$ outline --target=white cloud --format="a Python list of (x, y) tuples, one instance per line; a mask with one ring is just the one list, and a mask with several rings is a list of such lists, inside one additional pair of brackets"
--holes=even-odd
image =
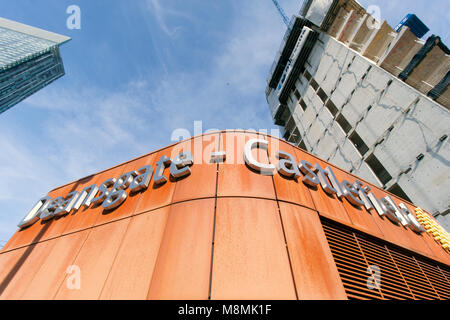
[(163, 8), (158, 0), (147, 0), (146, 3), (148, 11), (155, 17), (158, 24), (161, 29), (167, 35), (172, 38), (176, 36), (178, 31), (182, 28), (180, 26), (176, 26), (171, 29), (168, 25), (167, 20), (167, 16), (173, 16), (190, 20), (190, 21), (194, 21), (195, 19), (189, 15), (183, 12), (171, 9), (165, 7)]

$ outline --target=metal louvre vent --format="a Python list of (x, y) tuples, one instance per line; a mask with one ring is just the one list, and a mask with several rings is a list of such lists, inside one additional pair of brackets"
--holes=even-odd
[[(450, 299), (450, 268), (433, 262), (425, 258), (395, 247), (382, 241), (322, 218), (323, 227), (340, 276), (349, 299), (418, 299)], [(379, 281), (373, 286), (374, 270), (378, 271)]]

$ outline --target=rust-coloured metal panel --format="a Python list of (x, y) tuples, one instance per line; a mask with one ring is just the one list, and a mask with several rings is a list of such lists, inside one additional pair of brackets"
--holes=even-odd
[(23, 253), (28, 250), (26, 246), (21, 248), (17, 249), (6, 252), (0, 253), (0, 300), (2, 294), (8, 286), (9, 284), (16, 275), (20, 267), (28, 256)]
[[(363, 206), (357, 207), (353, 205), (346, 199), (338, 199), (343, 205), (351, 221), (352, 226), (378, 237), (384, 239), (384, 235), (382, 231), (378, 226), (374, 219), (376, 218)], [(336, 167), (330, 165), (337, 178), (341, 183), (344, 179), (352, 183), (355, 181), (355, 177)]]
[[(83, 230), (92, 227), (95, 223), (99, 215), (101, 215), (103, 211), (102, 205), (96, 206), (92, 206), (92, 204), (89, 208), (82, 207), (77, 211), (76, 211), (66, 216), (67, 221), (67, 226), (64, 231), (64, 235), (68, 233)], [(96, 184), (98, 186), (106, 180), (110, 178), (118, 178), (124, 171), (126, 165), (121, 165), (102, 172), (94, 177), (91, 181), (87, 181), (80, 186), (77, 190), (82, 191), (84, 187), (88, 187), (92, 184)]]
[(55, 244), (55, 240), (50, 240), (28, 246), (25, 251), (24, 250), (15, 264), (7, 267), (10, 270), (8, 279), (5, 279), (6, 286), (0, 295), (0, 299), (16, 299), (21, 297), (27, 288), (34, 276), (36, 267), (40, 266), (50, 253)]
[[(226, 163), (219, 163), (218, 191), (217, 196), (240, 196), (259, 197), (275, 199), (275, 195), (272, 177), (262, 175), (249, 169), (244, 163), (243, 156), (245, 143), (251, 139), (265, 138), (256, 134), (246, 133), (227, 132), (221, 134), (221, 149), (226, 152), (227, 158)], [(267, 163), (268, 159), (267, 152), (263, 150), (254, 150), (253, 153), (255, 158), (261, 162)]]
[[(277, 199), (280, 200), (296, 203), (309, 208), (313, 209), (315, 208), (309, 188), (302, 182), (300, 178), (296, 180), (283, 177), (277, 172), (273, 177)], [(269, 142), (268, 151), (271, 163), (277, 163), (276, 154), (278, 150), (286, 152), (290, 154), (296, 159), (296, 151), (294, 147), (287, 143), (271, 137), (266, 137)]]
[(191, 174), (181, 180), (177, 181), (173, 197), (173, 202), (177, 202), (199, 198), (214, 197), (216, 192), (217, 170), (217, 163), (210, 163), (211, 153), (219, 151), (219, 134), (210, 134), (201, 136), (191, 139), (185, 143), (181, 143), (180, 151), (191, 151), (194, 158), (194, 164), (191, 168)]
[[(131, 219), (126, 219), (107, 224), (91, 229), (89, 234), (81, 249), (73, 263), (74, 266), (78, 266), (80, 271), (81, 281), (79, 289), (74, 289), (66, 285), (61, 285), (54, 299), (98, 299), (106, 280), (130, 220)], [(71, 275), (66, 275), (64, 282), (67, 284), (70, 279)]]
[[(163, 172), (169, 181), (156, 187), (152, 179), (147, 189), (132, 196), (127, 188), (127, 198), (120, 206), (106, 214), (101, 206), (84, 208), (60, 218), (44, 222), (38, 221), (29, 227), (17, 231), (0, 252), (0, 299), (209, 299), (341, 299), (352, 297), (394, 296), (395, 284), (376, 295), (365, 287), (365, 270), (359, 270), (361, 292), (353, 287), (352, 271), (344, 283), (346, 294), (336, 270), (343, 274), (348, 271), (347, 262), (334, 260), (331, 253), (323, 227), (324, 221), (332, 220), (341, 224), (339, 228), (355, 230), (339, 238), (339, 232), (328, 229), (328, 237), (341, 246), (354, 242), (349, 251), (360, 250), (361, 257), (346, 256), (350, 262), (354, 260), (367, 267), (363, 252), (380, 253), (369, 260), (384, 265), (384, 272), (395, 278), (396, 271), (388, 268), (403, 259), (400, 253), (388, 264), (385, 260), (389, 253), (394, 254), (397, 247), (389, 247), (390, 243), (418, 254), (407, 259), (419, 261), (424, 273), (432, 278), (436, 293), (445, 297), (445, 288), (438, 282), (448, 276), (449, 255), (429, 233), (418, 234), (381, 216), (375, 211), (353, 206), (348, 201), (326, 193), (320, 185), (314, 188), (282, 176), (275, 171), (273, 176), (260, 174), (243, 163), (244, 144), (250, 139), (268, 139), (268, 149), (254, 149), (252, 154), (259, 162), (277, 164), (275, 153), (279, 150), (290, 153), (297, 161), (306, 160), (323, 168), (330, 166), (339, 180), (346, 179), (352, 183), (358, 178), (327, 163), (277, 138), (252, 132), (227, 131), (194, 137), (50, 191), (50, 197), (65, 196), (73, 190), (80, 191), (94, 183), (98, 185), (110, 178), (118, 178), (121, 174), (149, 164), (156, 170), (156, 164), (162, 156), (173, 158), (187, 149), (193, 152), (194, 160), (190, 175), (176, 181), (169, 178), (170, 168)], [(80, 267), (81, 289), (69, 288), (73, 276), (67, 271), (70, 266)], [(226, 151), (225, 163), (209, 163), (211, 152)], [(370, 186), (377, 198), (384, 197), (389, 193), (359, 179)], [(415, 215), (413, 205), (391, 195), (396, 203), (404, 202)], [(419, 254), (443, 264), (434, 265)], [(417, 283), (418, 287), (428, 287), (428, 283)]]
[(296, 299), (294, 285), (277, 205), (276, 201), (257, 199), (227, 198), (217, 200), (213, 267), (212, 272), (211, 299)]
[[(60, 236), (64, 231), (67, 225), (66, 218), (68, 216), (61, 216), (63, 217), (54, 218), (46, 222), (49, 224), (48, 228), (43, 235), (38, 241), (42, 241)], [(52, 191), (48, 194), (53, 198), (60, 196), (65, 197), (72, 191), (76, 190), (77, 183), (72, 183)]]
[[(56, 220), (52, 219), (51, 221), (60, 221), (60, 223), (64, 225), (61, 235), (79, 231), (85, 228), (82, 222), (83, 218), (88, 218), (83, 216), (82, 212), (87, 210), (81, 207), (78, 211), (74, 211), (69, 214), (62, 217)], [(68, 192), (77, 191), (81, 192), (84, 188), (89, 186), (102, 176), (102, 172), (95, 174), (80, 179), (74, 183), (70, 184), (71, 186), (67, 193), (63, 194), (66, 196)], [(53, 191), (57, 191), (60, 189), (65, 188), (65, 186), (60, 187)]]
[[(425, 235), (419, 235), (408, 229), (404, 227), (399, 224), (395, 224), (386, 217), (380, 217), (375, 210), (370, 210), (372, 211), (372, 215), (376, 218), (375, 221), (383, 231), (386, 240), (393, 243), (401, 246), (407, 249), (415, 251), (422, 254), (427, 255), (436, 260), (436, 256), (430, 251), (430, 249), (424, 246), (423, 239)], [(387, 195), (385, 192), (379, 189), (374, 186), (371, 186), (371, 190), (377, 198), (380, 198)], [(402, 200), (405, 204), (407, 204), (406, 201)], [(397, 203), (401, 202), (397, 200)], [(443, 251), (442, 247), (440, 251)]]
[(29, 227), (17, 230), (15, 234), (11, 237), (2, 249), (1, 253), (31, 244), (31, 243), (35, 243), (39, 242), (41, 238), (49, 227), (51, 222), (38, 221)]
[[(336, 195), (330, 195), (325, 192), (320, 186), (314, 187), (309, 187), (310, 191), (316, 210), (321, 214), (346, 224), (351, 224), (351, 221), (342, 203)], [(301, 161), (301, 160), (305, 160), (312, 164), (319, 163), (324, 169), (328, 164), (313, 156), (305, 152), (300, 149), (296, 148), (296, 153), (297, 163)]]
[(154, 268), (156, 262), (170, 209), (170, 205), (162, 208), (141, 214), (132, 217), (125, 236), (108, 276), (107, 280), (101, 294), (101, 299), (146, 299), (148, 292)]
[[(133, 215), (139, 202), (143, 192), (131, 193), (127, 191), (127, 199), (117, 208), (113, 210), (104, 210), (97, 212), (97, 217), (95, 221), (94, 225), (98, 225), (102, 224)], [(137, 159), (130, 162), (125, 165), (122, 171), (122, 174), (135, 170), (138, 170), (144, 166), (149, 165), (153, 162), (154, 158), (154, 153)], [(119, 178), (117, 175), (116, 179)]]
[[(135, 214), (141, 213), (150, 210), (167, 205), (172, 203), (173, 196), (176, 184), (176, 182), (169, 181), (170, 171), (168, 167), (164, 171), (164, 175), (168, 180), (167, 182), (161, 185), (156, 185), (152, 179), (147, 189), (142, 193), (141, 198), (136, 207)], [(174, 146), (161, 150), (155, 154), (151, 164), (155, 172), (156, 168), (156, 163), (164, 156), (169, 157), (173, 157), (173, 154), (177, 152), (173, 150)]]
[(214, 199), (202, 199), (175, 204), (171, 206), (153, 274), (147, 298), (152, 299), (207, 299), (208, 295), (210, 275), (212, 241), (214, 218)]
[(309, 209), (285, 203), (280, 203), (280, 209), (293, 271), (298, 297), (301, 300), (334, 299), (347, 300), (346, 294), (334, 261), (317, 212)]
[(57, 241), (49, 254), (40, 266), (35, 266), (35, 275), (23, 294), (20, 298), (23, 299), (53, 299), (60, 286), (66, 285), (64, 282), (66, 275), (72, 271), (68, 268), (73, 265), (75, 259), (88, 235), (89, 231), (87, 230), (60, 237), (50, 241)]

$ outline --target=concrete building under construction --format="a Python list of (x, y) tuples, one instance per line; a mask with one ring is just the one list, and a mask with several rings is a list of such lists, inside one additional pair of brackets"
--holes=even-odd
[(411, 23), (420, 22), (415, 15), (410, 15), (394, 29), (384, 21), (377, 21), (356, 1), (336, 0), (304, 1), (299, 14), (293, 16), (269, 74), (266, 95), (275, 124), (280, 125), (286, 140), (407, 200), (413, 201), (435, 215), (445, 229), (450, 230), (449, 206), (450, 172), (449, 168), (450, 150), (448, 140), (450, 97), (448, 86), (450, 69), (449, 51), (438, 36), (432, 35), (425, 41), (420, 39), (424, 34)]

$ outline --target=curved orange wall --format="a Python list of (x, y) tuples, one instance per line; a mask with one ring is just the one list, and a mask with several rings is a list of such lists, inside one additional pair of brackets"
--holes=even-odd
[[(354, 207), (347, 201), (326, 194), (321, 188), (311, 189), (299, 181), (289, 180), (278, 175), (264, 176), (254, 172), (243, 164), (226, 163), (211, 163), (193, 164), (191, 176), (175, 182), (170, 181), (159, 187), (155, 187), (152, 180), (147, 190), (128, 197), (122, 205), (106, 215), (100, 207), (83, 209), (63, 217), (45, 222), (39, 221), (27, 228), (17, 231), (0, 253), (0, 298), (7, 299), (207, 299), (329, 299), (347, 299), (320, 221), (320, 216), (328, 218), (448, 265), (450, 256), (427, 232), (420, 235), (380, 217), (376, 212)], [(148, 164), (155, 165), (162, 155), (170, 156), (174, 148), (190, 146), (196, 158), (195, 146), (200, 146), (206, 154), (223, 149), (228, 139), (277, 139), (270, 136), (240, 131), (225, 131), (192, 138), (107, 170), (71, 183), (51, 191), (50, 196), (65, 196), (71, 192), (136, 169)], [(325, 162), (281, 140), (276, 147), (293, 155), (297, 161), (304, 160), (325, 166)], [(67, 288), (69, 275), (66, 271), (69, 265), (77, 265), (81, 271), (81, 288), (77, 290)], [(244, 145), (237, 143), (227, 153), (227, 161), (234, 156), (241, 161)], [(328, 164), (332, 167), (339, 180), (355, 181), (356, 177)], [(388, 193), (371, 185), (373, 192), (379, 197)], [(267, 153), (259, 149), (258, 156), (267, 161)], [(397, 203), (405, 201), (391, 195)], [(275, 151), (269, 143), (269, 155)], [(407, 203), (413, 213), (415, 206)]]

